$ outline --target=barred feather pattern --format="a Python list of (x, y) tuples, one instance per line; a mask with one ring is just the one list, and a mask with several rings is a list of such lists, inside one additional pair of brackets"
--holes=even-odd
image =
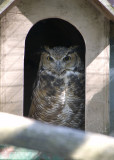
[(84, 98), (85, 100), (84, 90), (83, 85), (84, 87), (84, 74), (80, 73), (71, 73), (67, 75), (62, 78), (57, 78), (49, 74), (44, 71), (41, 71), (39, 77), (40, 77), (38, 82), (33, 92), (33, 95), (32, 102), (30, 110), (29, 117), (45, 122), (57, 125), (60, 125), (69, 127), (81, 129), (84, 129), (84, 109), (85, 111), (84, 104)]

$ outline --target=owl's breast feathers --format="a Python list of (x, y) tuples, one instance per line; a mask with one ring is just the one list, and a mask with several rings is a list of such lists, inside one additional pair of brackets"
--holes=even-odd
[(53, 124), (62, 125), (74, 128), (84, 129), (84, 115), (85, 107), (84, 109), (85, 103), (84, 105), (85, 100), (84, 81), (84, 73), (74, 72), (70, 71), (66, 72), (64, 76), (58, 77), (49, 73), (45, 71), (44, 71), (38, 76), (40, 77), (35, 89), (34, 88), (33, 94), (32, 103), (30, 108), (29, 117), (45, 122), (51, 123)]

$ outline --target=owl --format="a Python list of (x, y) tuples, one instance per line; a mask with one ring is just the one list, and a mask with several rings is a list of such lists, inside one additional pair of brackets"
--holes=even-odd
[(59, 47), (54, 47), (52, 48), (46, 47), (42, 50), (41, 57), (39, 65), (38, 73), (37, 74), (36, 85), (33, 91), (30, 109), (29, 112), (29, 117), (46, 123), (57, 125), (65, 126), (78, 129), (84, 130), (85, 118), (85, 88), (84, 65), (78, 53), (78, 48), (77, 46), (67, 47), (63, 47), (57, 46)]

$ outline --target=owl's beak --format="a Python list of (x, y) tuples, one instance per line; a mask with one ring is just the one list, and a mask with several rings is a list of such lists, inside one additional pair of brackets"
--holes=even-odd
[(62, 71), (62, 67), (60, 66), (62, 66), (60, 61), (57, 61), (56, 64), (56, 70), (58, 74), (59, 75), (60, 75)]

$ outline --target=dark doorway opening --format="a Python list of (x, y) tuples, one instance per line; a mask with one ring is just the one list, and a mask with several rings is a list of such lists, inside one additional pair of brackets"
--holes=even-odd
[(63, 46), (68, 47), (75, 45), (79, 46), (80, 50), (79, 55), (84, 63), (85, 63), (85, 43), (83, 38), (81, 34), (73, 25), (68, 22), (61, 19), (55, 18), (48, 18), (50, 19), (45, 19), (40, 21), (33, 26), (28, 33), (28, 34), (25, 41), (25, 50), (24, 69), (24, 116), (28, 116), (28, 114), (31, 102), (31, 98), (33, 89), (33, 85), (36, 78), (39, 64), (40, 59), (40, 55), (36, 53), (38, 53), (44, 45), (51, 47), (59, 46)]

